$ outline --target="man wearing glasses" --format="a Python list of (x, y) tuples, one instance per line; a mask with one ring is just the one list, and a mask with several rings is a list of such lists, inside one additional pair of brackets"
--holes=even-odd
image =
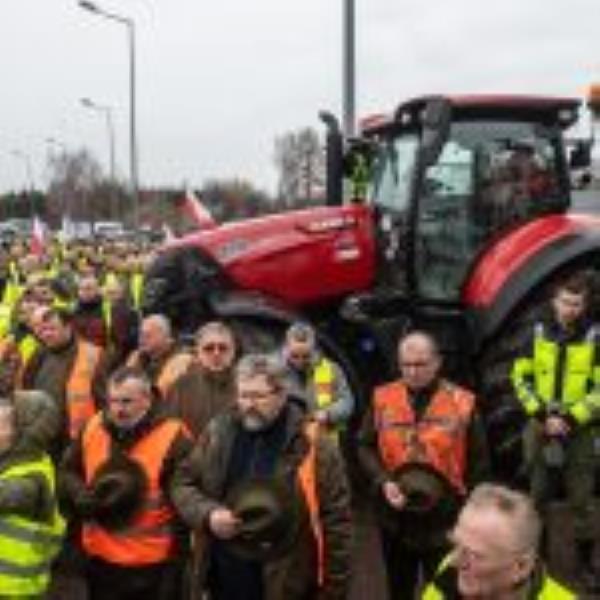
[[(372, 405), (365, 415), (359, 435), (358, 459), (376, 495), (383, 554), (386, 567), (390, 600), (413, 600), (421, 580), (431, 578), (447, 550), (447, 530), (455, 519), (457, 502), (466, 496), (467, 491), (487, 475), (489, 467), (485, 435), (477, 414), (473, 394), (441, 377), (442, 360), (436, 342), (429, 334), (417, 331), (406, 335), (398, 344), (398, 362), (401, 379), (375, 389)], [(397, 475), (409, 466), (428, 485), (419, 491)], [(433, 486), (441, 481), (443, 490), (438, 494)], [(412, 502), (419, 492), (421, 502)]]
[[(192, 529), (208, 532), (209, 540), (205, 558), (208, 568), (207, 581), (197, 580), (194, 585), (199, 589), (206, 585), (212, 597), (219, 600), (264, 600), (268, 598), (341, 600), (346, 599), (350, 576), (351, 538), (350, 498), (343, 462), (336, 445), (313, 423), (309, 424), (300, 408), (288, 400), (285, 371), (279, 359), (269, 355), (251, 354), (242, 358), (236, 368), (236, 392), (235, 409), (219, 415), (209, 423), (200, 442), (180, 471), (181, 482), (175, 500), (184, 519)], [(301, 508), (299, 531), (285, 551), (263, 560), (235, 554), (229, 543), (242, 534), (243, 519), (228, 505), (229, 495), (245, 483), (270, 481), (284, 488), (287, 496), (296, 498)]]
[(233, 369), (236, 356), (236, 345), (233, 333), (226, 324), (216, 321), (205, 323), (197, 332), (195, 337), (193, 362), (186, 373), (173, 383), (167, 394), (167, 403), (186, 424), (195, 439), (200, 435), (209, 421), (218, 414), (230, 408), (234, 405), (235, 391)]
[(539, 599), (554, 600), (572, 600), (577, 596), (559, 584), (548, 575), (539, 559), (539, 552), (542, 523), (532, 501), (524, 494), (498, 485), (482, 484), (474, 489), (458, 518), (457, 524), (450, 536), (452, 550), (423, 594), (423, 600), (440, 600), (453, 598), (503, 600)]

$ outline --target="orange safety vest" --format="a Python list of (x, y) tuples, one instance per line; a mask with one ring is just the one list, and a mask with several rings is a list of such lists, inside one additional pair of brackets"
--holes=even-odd
[(304, 431), (309, 444), (308, 452), (299, 466), (297, 474), (299, 485), (306, 501), (310, 519), (311, 526), (317, 547), (318, 571), (318, 584), (320, 588), (324, 582), (325, 566), (325, 557), (324, 536), (320, 520), (320, 503), (317, 489), (316, 468), (316, 445), (318, 434), (320, 427), (318, 423), (310, 421), (306, 425)]
[[(184, 352), (179, 352), (169, 357), (161, 369), (156, 380), (155, 384), (164, 398), (172, 384), (182, 375), (186, 372), (192, 361), (192, 356)], [(127, 360), (127, 366), (137, 367), (140, 366), (140, 355), (139, 351), (135, 351)]]
[(445, 476), (455, 489), (464, 494), (466, 490), (464, 480), (467, 450), (467, 429), (473, 413), (475, 402), (474, 395), (464, 389), (447, 382), (442, 382), (421, 418), (417, 419), (409, 399), (406, 386), (401, 382), (394, 382), (375, 389), (374, 412), (375, 426), (378, 433), (378, 445), (381, 458), (387, 470), (391, 472), (408, 463), (426, 463)]
[(66, 407), (68, 419), (69, 434), (71, 439), (76, 439), (85, 425), (96, 412), (96, 407), (92, 392), (92, 380), (102, 356), (102, 349), (84, 340), (78, 340), (75, 361), (66, 386)]
[[(161, 423), (127, 450), (127, 456), (141, 466), (146, 476), (148, 484), (144, 500), (138, 511), (126, 528), (115, 531), (110, 531), (93, 522), (87, 522), (82, 529), (82, 545), (87, 554), (98, 557), (108, 562), (128, 567), (151, 565), (165, 561), (172, 557), (176, 549), (174, 530), (174, 512), (167, 500), (160, 484), (160, 478), (165, 458), (175, 438), (182, 430), (182, 425), (177, 419), (169, 419)], [(83, 440), (83, 457), (85, 480), (89, 486), (97, 471), (110, 456), (111, 439), (102, 422), (102, 418), (99, 413), (90, 422), (84, 431)]]

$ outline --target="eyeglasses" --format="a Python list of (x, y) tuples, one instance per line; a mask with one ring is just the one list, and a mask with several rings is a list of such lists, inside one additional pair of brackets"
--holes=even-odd
[(243, 400), (256, 401), (260, 401), (271, 397), (278, 392), (276, 389), (270, 388), (272, 389), (262, 391), (258, 390), (240, 391), (238, 393), (238, 398)]
[(231, 350), (231, 346), (225, 343), (218, 343), (209, 343), (198, 346), (200, 351), (206, 353), (225, 353)]

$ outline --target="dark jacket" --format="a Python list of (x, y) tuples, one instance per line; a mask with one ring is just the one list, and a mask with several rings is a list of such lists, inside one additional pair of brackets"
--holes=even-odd
[(235, 395), (235, 388), (233, 374), (231, 369), (221, 373), (212, 373), (205, 371), (198, 365), (193, 365), (187, 372), (172, 385), (167, 394), (167, 405), (172, 412), (184, 421), (195, 439), (199, 436), (211, 419), (217, 415), (228, 410), (233, 406)]
[[(58, 462), (69, 440), (66, 400), (67, 385), (76, 359), (77, 339), (75, 334), (65, 346), (57, 348), (40, 347), (32, 357), (25, 369), (23, 376), (23, 389), (40, 390), (48, 394), (55, 403), (59, 414), (60, 426), (49, 450), (51, 455)], [(92, 394), (97, 406), (103, 406), (106, 384), (106, 365), (102, 360), (92, 380)]]
[[(308, 600), (316, 597), (329, 600), (346, 599), (349, 584), (352, 538), (349, 490), (344, 466), (338, 450), (326, 436), (319, 436), (317, 447), (316, 477), (320, 508), (320, 518), (325, 540), (325, 585), (317, 594), (316, 569), (316, 545), (305, 506), (300, 535), (289, 553), (265, 564), (263, 574), (265, 600)], [(209, 515), (212, 510), (222, 505), (226, 489), (228, 472), (236, 439), (240, 434), (240, 424), (235, 412), (226, 412), (210, 422), (200, 442), (178, 473), (179, 483), (174, 499), (181, 515), (192, 528), (206, 528)], [(275, 463), (274, 476), (284, 478), (294, 477), (308, 449), (308, 442), (303, 432), (304, 419), (299, 408), (288, 404), (285, 417), (285, 432), (281, 451)]]
[[(108, 351), (110, 365), (115, 366), (124, 360), (128, 354), (135, 346), (137, 326), (137, 315), (123, 303), (112, 304), (108, 310), (105, 306), (101, 297), (93, 301), (84, 303), (80, 301), (77, 305), (73, 317), (73, 326), (76, 332), (83, 338)], [(110, 311), (110, 321), (107, 320), (106, 310)]]

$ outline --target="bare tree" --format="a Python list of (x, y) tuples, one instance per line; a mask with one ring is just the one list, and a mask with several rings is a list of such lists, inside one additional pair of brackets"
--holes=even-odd
[(318, 134), (313, 128), (307, 127), (294, 132), (288, 132), (276, 138), (274, 158), (276, 166), (279, 172), (279, 182), (278, 189), (280, 200), (288, 206), (295, 206), (313, 203), (322, 198), (325, 173), (325, 159), (323, 150)]

